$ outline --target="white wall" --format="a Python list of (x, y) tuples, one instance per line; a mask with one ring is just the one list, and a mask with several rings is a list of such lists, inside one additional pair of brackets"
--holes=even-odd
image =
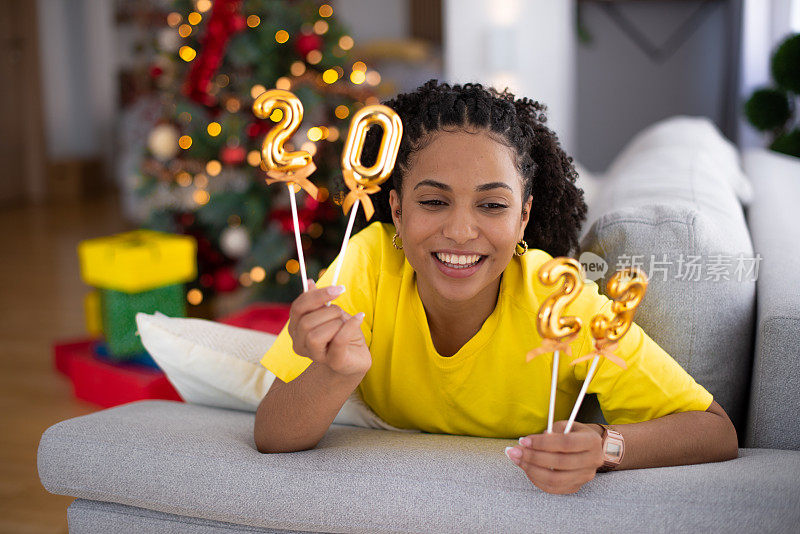
[(408, 0), (335, 0), (331, 3), (334, 8), (334, 15), (346, 25), (356, 43), (377, 40), (389, 40), (404, 39), (408, 37), (409, 15)]
[(507, 87), (518, 96), (526, 96), (548, 105), (549, 125), (557, 134), (567, 152), (573, 152), (575, 141), (574, 115), (575, 79), (575, 27), (574, 18), (575, 0), (444, 0), (444, 64), (446, 80), (452, 82), (480, 82), (502, 88)]
[(107, 159), (111, 153), (114, 116), (116, 112), (116, 73), (114, 68), (113, 13), (114, 3), (107, 0), (37, 0), (42, 77), (42, 90), (47, 154), (51, 160), (78, 158), (103, 157)]
[[(411, 38), (410, 0), (333, 0), (334, 14), (356, 41), (356, 48), (363, 46), (368, 49), (370, 44), (379, 41), (392, 41), (400, 43)], [(382, 78), (382, 83), (379, 89), (379, 97), (383, 99), (399, 93), (412, 91), (431, 79), (442, 79), (441, 58), (440, 50), (435, 46), (431, 46), (423, 56), (413, 60), (388, 57), (366, 57), (369, 68), (377, 68)]]

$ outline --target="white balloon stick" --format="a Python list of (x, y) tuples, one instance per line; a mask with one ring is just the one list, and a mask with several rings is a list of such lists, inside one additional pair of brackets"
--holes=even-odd
[(552, 433), (555, 405), (555, 401), (559, 362), (559, 351), (557, 350), (553, 353), (554, 355), (552, 369), (551, 387), (550, 396), (548, 418), (547, 433)]
[(566, 434), (571, 430), (581, 404), (599, 361), (600, 355), (598, 354), (593, 358), (585, 380), (580, 391), (564, 432)]
[(300, 267), (304, 293), (308, 290), (308, 285), (306, 273), (306, 269), (302, 244), (299, 227), (299, 222), (295, 195), (296, 195), (293, 183), (287, 183), (288, 187), (292, 213), (295, 237), (298, 254), (298, 259)]
[(351, 207), (351, 211), (339, 256), (335, 268), (331, 286), (332, 285), (336, 285), (339, 277), (344, 260), (348, 244), (354, 223), (355, 216), (359, 206), (359, 199), (356, 199)]

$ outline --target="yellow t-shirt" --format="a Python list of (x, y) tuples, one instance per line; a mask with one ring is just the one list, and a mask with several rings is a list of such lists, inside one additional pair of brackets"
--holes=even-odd
[[(439, 355), (433, 345), (425, 312), (417, 290), (416, 275), (403, 253), (392, 246), (393, 225), (375, 222), (351, 238), (339, 281), (348, 289), (333, 302), (351, 314), (365, 312), (362, 329), (374, 363), (358, 387), (365, 401), (383, 420), (396, 427), (417, 429), (427, 432), (502, 438), (514, 438), (546, 430), (553, 354), (544, 354), (526, 364), (526, 353), (542, 343), (534, 323), (541, 303), (554, 289), (538, 282), (537, 269), (552, 256), (541, 250), (530, 250), (521, 257), (515, 256), (502, 275), (497, 305), (477, 334), (449, 358)], [(628, 363), (627, 371), (602, 358), (587, 393), (596, 393), (607, 422), (615, 425), (654, 419), (675, 412), (707, 410), (714, 398), (635, 323), (620, 343), (617, 353)], [(577, 299), (564, 312), (581, 318), (585, 326), (572, 346), (573, 359), (588, 353), (592, 349), (588, 323), (602, 309), (607, 312), (611, 301), (598, 293), (597, 283), (587, 281)], [(312, 361), (294, 353), (286, 326), (260, 362), (284, 382), (294, 380)], [(570, 358), (561, 355), (559, 368), (554, 420), (568, 419), (590, 364), (589, 360), (570, 367)], [(330, 267), (317, 284), (321, 287), (330, 285), (333, 271)]]

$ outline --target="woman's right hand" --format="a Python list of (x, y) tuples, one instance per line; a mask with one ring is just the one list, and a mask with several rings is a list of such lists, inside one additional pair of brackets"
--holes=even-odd
[(291, 307), (288, 331), (293, 341), (293, 349), (295, 353), (327, 366), (334, 372), (343, 376), (364, 375), (370, 367), (372, 362), (370, 353), (360, 326), (364, 316), (363, 312), (351, 316), (337, 305), (325, 305), (345, 291), (344, 286), (333, 286), (317, 288), (313, 280), (309, 279), (309, 289), (296, 298)]

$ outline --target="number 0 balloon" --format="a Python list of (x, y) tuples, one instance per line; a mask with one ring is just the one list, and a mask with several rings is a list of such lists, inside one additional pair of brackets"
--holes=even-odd
[[(368, 195), (381, 191), (379, 185), (388, 179), (393, 170), (402, 136), (402, 122), (395, 111), (385, 105), (370, 105), (362, 108), (353, 116), (342, 155), (343, 178), (350, 191), (343, 201), (342, 207), (345, 214), (351, 212), (339, 257), (334, 272), (332, 284), (336, 284), (341, 270), (359, 203), (363, 203), (366, 220), (370, 220), (375, 210)], [(371, 167), (364, 167), (361, 162), (361, 157), (367, 132), (372, 125), (379, 125), (383, 131), (376, 161)]]

